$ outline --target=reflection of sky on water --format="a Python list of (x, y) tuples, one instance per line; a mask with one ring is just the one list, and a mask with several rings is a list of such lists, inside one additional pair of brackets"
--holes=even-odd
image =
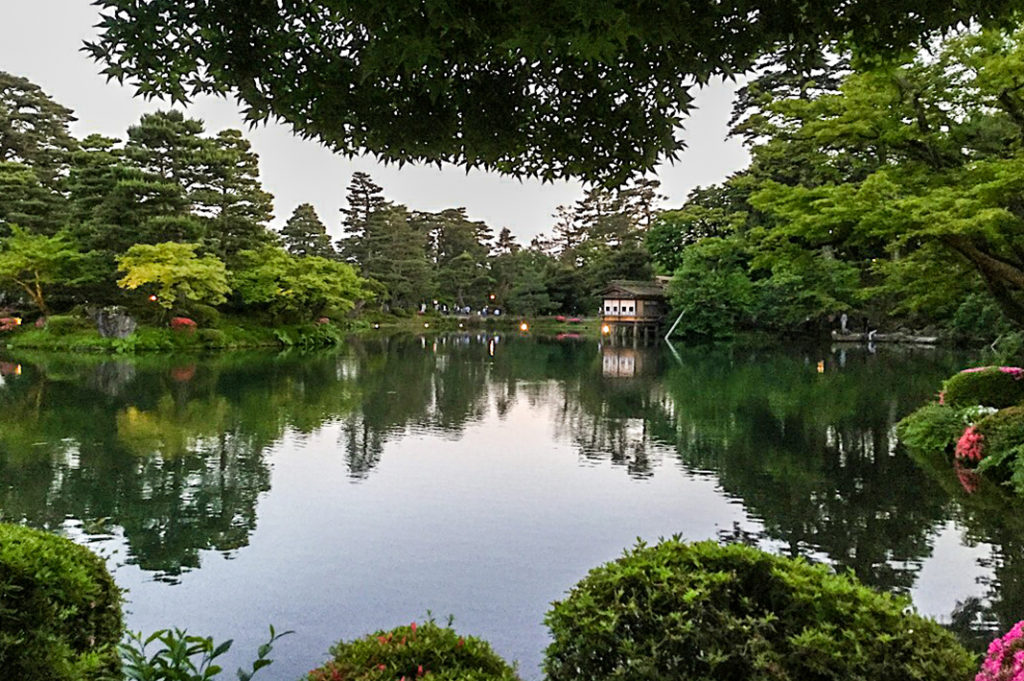
[[(681, 349), (682, 356), (574, 342), (555, 344), (467, 337), (351, 346), (339, 356), (264, 358), (155, 366), (109, 366), (77, 373), (62, 365), (27, 372), (0, 392), (18, 423), (41, 422), (22, 436), (43, 446), (39, 461), (5, 455), (0, 436), (0, 491), (35, 525), (65, 516), (68, 533), (109, 555), (119, 582), (129, 589), (129, 626), (147, 631), (172, 625), (236, 641), (232, 660), (250, 659), (268, 624), (298, 632), (278, 645), (273, 677), (296, 678), (320, 660), (331, 643), (434, 613), (442, 620), (452, 613), (460, 630), (485, 637), (533, 679), (547, 639), (542, 620), (548, 606), (593, 567), (619, 555), (639, 537), (649, 541), (678, 533), (689, 540), (727, 537), (756, 542), (765, 549), (848, 565), (886, 585), (907, 584), (919, 610), (943, 620), (967, 597), (989, 598), (999, 571), (997, 546), (979, 540), (988, 526), (972, 527), (970, 539), (947, 495), (893, 448), (892, 423), (926, 396), (954, 363), (930, 356), (897, 356), (713, 352)], [(1000, 536), (1019, 546), (1016, 530), (999, 527)], [(33, 484), (3, 487), (4, 474)]]
[(202, 569), (183, 574), (175, 587), (150, 580), (136, 569), (122, 568), (117, 577), (131, 588), (132, 626), (149, 630), (170, 621), (223, 636), (236, 636), (241, 650), (255, 645), (265, 623), (299, 632), (280, 646), (278, 673), (289, 679), (336, 640), (421, 618), (429, 610), (441, 618), (454, 614), (458, 628), (487, 638), (503, 655), (518, 660), (531, 678), (547, 641), (541, 621), (547, 608), (592, 567), (616, 557), (639, 536), (650, 541), (679, 532), (691, 539), (711, 538), (737, 521), (749, 526), (739, 502), (721, 495), (712, 478), (675, 474), (632, 481), (610, 466), (579, 467), (577, 451), (555, 433), (550, 410), (517, 403), (502, 420), (493, 415), (472, 426), (457, 440), (421, 432), (391, 441), (373, 475), (354, 485), (336, 446), (339, 429), (331, 425), (299, 444), (292, 435), (274, 448), (272, 491), (259, 501), (259, 524), (248, 546), (230, 560), (204, 555)]

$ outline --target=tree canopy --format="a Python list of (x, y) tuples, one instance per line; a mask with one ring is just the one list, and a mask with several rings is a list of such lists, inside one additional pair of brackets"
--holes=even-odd
[(109, 77), (134, 83), (141, 94), (185, 100), (199, 93), (235, 94), (253, 122), (273, 117), (289, 122), (299, 134), (317, 138), (346, 155), (367, 151), (388, 162), (448, 162), (521, 176), (578, 177), (615, 184), (679, 151), (675, 131), (689, 109), (694, 85), (744, 72), (760, 57), (781, 49), (798, 61), (830, 41), (843, 40), (867, 53), (896, 52), (943, 30), (974, 21), (991, 22), (1007, 18), (1022, 6), (1021, 0), (975, 0), (971, 3), (924, 0), (749, 0), (742, 2), (628, 2), (624, 0), (509, 2), (503, 0), (395, 2), (391, 0), (279, 2), (260, 0), (98, 0), (102, 15), (98, 40), (85, 46)]

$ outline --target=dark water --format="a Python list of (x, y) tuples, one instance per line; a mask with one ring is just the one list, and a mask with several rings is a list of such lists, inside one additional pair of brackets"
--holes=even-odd
[(172, 625), (236, 641), (237, 663), (257, 647), (269, 623), (298, 632), (278, 644), (268, 678), (294, 679), (320, 661), (331, 642), (433, 615), (454, 615), (457, 629), (483, 636), (534, 679), (547, 637), (542, 621), (546, 609), (592, 567), (615, 557), (636, 540), (672, 535), (745, 541), (788, 555), (802, 555), (848, 569), (879, 588), (909, 593), (919, 610), (952, 625), (968, 640), (981, 640), (1024, 617), (1024, 522), (1012, 499), (987, 487), (969, 495), (946, 466), (915, 462), (894, 443), (893, 424), (935, 392), (940, 380), (967, 362), (943, 351), (796, 349), (750, 351), (704, 348), (615, 349), (570, 339), (450, 337), (355, 341), (337, 353), (308, 355), (231, 354), (200, 359), (17, 356), (0, 363), (0, 507), (4, 518), (66, 533), (108, 556), (120, 584), (129, 589), (129, 626), (147, 631)]

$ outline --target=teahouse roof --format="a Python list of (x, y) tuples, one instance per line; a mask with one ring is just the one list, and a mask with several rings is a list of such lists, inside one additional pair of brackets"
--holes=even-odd
[(659, 281), (612, 280), (605, 288), (602, 293), (603, 297), (626, 297), (640, 299), (655, 299), (664, 298), (666, 294), (663, 284)]

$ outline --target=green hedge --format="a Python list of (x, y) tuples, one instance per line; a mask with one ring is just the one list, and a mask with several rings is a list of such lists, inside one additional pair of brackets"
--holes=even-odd
[(4, 672), (0, 677), (20, 681), (82, 681), (107, 678), (120, 672), (117, 647), (123, 631), (120, 593), (101, 559), (87, 549), (55, 535), (15, 525), (0, 524), (0, 669)]
[(648, 548), (642, 544), (620, 559), (592, 570), (545, 618), (554, 639), (543, 662), (549, 681), (596, 681), (606, 679), (664, 679), (702, 681), (905, 681), (909, 679), (959, 681), (970, 678), (975, 668), (972, 658), (947, 631), (932, 621), (910, 613), (908, 600), (868, 589), (851, 576), (835, 576), (826, 567), (770, 555), (749, 547), (706, 542), (687, 544), (676, 538)]
[(332, 660), (307, 675), (307, 681), (398, 681), (403, 678), (409, 681), (423, 677), (438, 681), (519, 681), (514, 669), (510, 666), (490, 648), (487, 642), (471, 636), (462, 636), (449, 627), (441, 627), (431, 620), (421, 625), (413, 624), (386, 631), (382, 631), (348, 642), (340, 642), (331, 649)]
[(945, 404), (956, 407), (979, 405), (993, 407), (1000, 409), (1019, 404), (1024, 400), (1024, 378), (1016, 367), (988, 367), (978, 370), (968, 370), (955, 375), (945, 381), (943, 388)]

